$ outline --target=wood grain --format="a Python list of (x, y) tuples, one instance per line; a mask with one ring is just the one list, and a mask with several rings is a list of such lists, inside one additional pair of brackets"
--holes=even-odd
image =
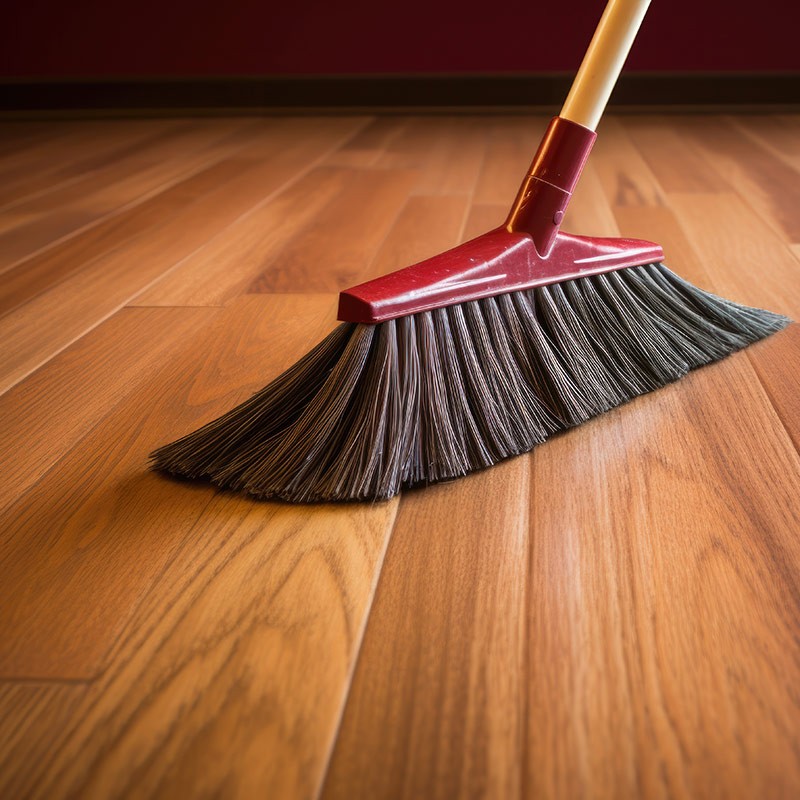
[[(0, 167), (4, 168), (8, 165), (15, 166), (20, 158), (24, 158), (30, 151), (44, 145), (47, 153), (49, 145), (58, 139), (64, 138), (68, 131), (76, 129), (76, 125), (72, 122), (51, 120), (44, 124), (35, 121), (11, 120), (4, 120), (0, 134)], [(82, 132), (86, 127), (85, 122), (80, 122), (77, 127)]]
[(800, 282), (797, 278), (797, 261), (772, 228), (759, 219), (740, 196), (732, 194), (700, 195), (671, 194), (670, 205), (698, 257), (712, 275), (715, 289), (725, 296), (738, 301), (777, 311), (796, 318), (800, 315)]
[(102, 218), (112, 212), (148, 195), (236, 150), (241, 144), (240, 124), (230, 123), (210, 137), (207, 131), (180, 131), (169, 137), (168, 141), (147, 148), (143, 152), (113, 161), (102, 169), (90, 172), (77, 180), (14, 206), (15, 211), (32, 217), (28, 223), (0, 235), (0, 271), (4, 271), (19, 261)]
[(800, 221), (796, 212), (800, 197), (800, 174), (763, 147), (754, 144), (753, 140), (739, 132), (736, 128), (728, 124), (707, 125), (696, 119), (681, 127), (690, 146), (696, 146), (704, 159), (730, 184), (735, 187), (739, 195), (769, 225), (788, 242), (800, 243)]
[(619, 233), (613, 213), (599, 176), (593, 166), (587, 166), (579, 188), (574, 193), (564, 220), (564, 229), (570, 231), (579, 231), (584, 234), (598, 236), (615, 236)]
[(732, 118), (731, 122), (735, 127), (782, 159), (796, 171), (800, 171), (800, 133), (796, 124), (792, 124), (789, 118), (778, 115), (748, 115)]
[(644, 207), (615, 207), (613, 213), (621, 234), (657, 242), (662, 245), (664, 252), (664, 263), (681, 277), (702, 288), (713, 291), (715, 287), (710, 278), (706, 262), (693, 246), (671, 207), (665, 206), (660, 208)]
[(332, 509), (299, 523), (295, 512), (287, 508), (261, 506), (237, 498), (221, 497), (203, 512), (204, 522), (181, 552), (170, 583), (159, 582), (131, 624), (133, 634), (114, 653), (113, 667), (93, 684), (92, 697), (77, 709), (78, 724), (34, 787), (33, 797), (69, 796), (104, 797), (141, 793), (153, 797), (212, 794), (243, 797), (265, 794), (279, 799), (315, 796), (339, 716), (390, 519), (387, 508)]
[(96, 170), (104, 168), (115, 161), (138, 153), (154, 143), (168, 139), (174, 131), (187, 128), (186, 124), (178, 121), (156, 121), (131, 125), (121, 124), (100, 127), (97, 131), (81, 130), (77, 135), (61, 137), (54, 142), (50, 142), (36, 157), (27, 159), (15, 158), (11, 166), (0, 171), (0, 207), (8, 208), (70, 182), (75, 181)]
[[(137, 238), (127, 246), (103, 254), (52, 290), (41, 295), (0, 320), (0, 333), (8, 344), (8, 349), (0, 353), (0, 389), (9, 387), (144, 290), (153, 282), (255, 205), (294, 177), (301, 165), (320, 157), (362, 121), (357, 120), (341, 120), (328, 131), (310, 131), (288, 152), (281, 150), (281, 164), (286, 164), (286, 171), (265, 159), (263, 163), (248, 159), (238, 178), (224, 182), (163, 222), (157, 229)], [(307, 130), (314, 124), (312, 119), (303, 122)]]
[(508, 215), (509, 207), (499, 204), (489, 204), (485, 205), (473, 204), (470, 209), (465, 225), (463, 239), (468, 240), (491, 230), (502, 224)]
[[(522, 635), (526, 590), (527, 550), (528, 458), (522, 458), (454, 483), (405, 496), (395, 527), (324, 790), (325, 798), (425, 797), (448, 798), (463, 796), (517, 797), (521, 790), (524, 743), (524, 641)], [(382, 743), (377, 749), (363, 746), (376, 739)]]
[(74, 712), (80, 700), (85, 696), (87, 686), (79, 684), (30, 682), (22, 683), (0, 682), (0, 796), (10, 798), (27, 796), (33, 782), (44, 773), (47, 764), (58, 746), (62, 744), (72, 725)]
[[(147, 455), (156, 445), (214, 418), (243, 399), (302, 354), (302, 347), (293, 347), (294, 360), (285, 355), (287, 337), (301, 337), (301, 331), (281, 333), (273, 320), (297, 317), (300, 302), (280, 304), (279, 313), (268, 319), (262, 312), (269, 305), (252, 301), (239, 308), (234, 306), (221, 317), (206, 309), (194, 310), (195, 316), (212, 323), (210, 330), (172, 339), (172, 354), (155, 373), (141, 372), (139, 385), (62, 458), (60, 462), (3, 514), (1, 605), (16, 611), (2, 619), (4, 648), (0, 656), (0, 675), (51, 678), (89, 679), (103, 669), (105, 655), (125, 621), (124, 610), (170, 558), (181, 531), (184, 537), (214, 492), (210, 489), (180, 491), (180, 487), (146, 471)], [(271, 361), (264, 356), (263, 343), (268, 336), (282, 335), (284, 342)], [(81, 575), (86, 579), (102, 566), (102, 575), (95, 575), (93, 595), (83, 593)], [(30, 582), (31, 568), (51, 575), (49, 580)], [(52, 607), (55, 597), (75, 599), (60, 605), (61, 613)], [(309, 324), (310, 332), (321, 333), (319, 310), (316, 325)], [(149, 315), (146, 309), (136, 309), (142, 325)], [(38, 620), (36, 634), (29, 627), (33, 618)]]
[(797, 646), (800, 468), (796, 452), (741, 354), (562, 436), (535, 452), (532, 503), (532, 551), (528, 624), (528, 790), (531, 796), (582, 797), (792, 797), (800, 790), (800, 707), (795, 689), (800, 672), (800, 651)]
[(0, 492), (0, 511), (18, 499), (62, 456), (104, 416), (166, 358), (174, 357), (174, 349), (187, 339), (192, 337), (215, 316), (217, 309), (177, 309), (168, 313), (165, 309), (129, 309), (115, 315), (51, 360), (27, 380), (0, 396), (0, 416), (3, 420), (3, 436), (0, 442), (0, 458), (6, 466)]
[(301, 237), (309, 225), (313, 225), (317, 215), (338, 198), (352, 173), (350, 169), (318, 167), (307, 174), (230, 225), (207, 246), (196, 251), (130, 302), (136, 305), (221, 305), (231, 298), (250, 290), (258, 293), (262, 275), (295, 237)]
[(357, 276), (358, 281), (367, 280), (424, 260), (455, 246), (461, 238), (468, 206), (468, 198), (454, 196), (438, 197), (434, 196), (414, 195), (409, 198), (369, 267)]
[(423, 116), (406, 118), (403, 126), (400, 132), (384, 142), (384, 146), (374, 166), (379, 169), (419, 170), (420, 175), (424, 173), (426, 166), (430, 164), (434, 156), (434, 148), (440, 136), (441, 122), (437, 120)]
[(263, 292), (333, 292), (357, 282), (375, 255), (409, 193), (415, 177), (411, 170), (382, 169), (378, 170), (353, 170), (345, 183), (343, 190), (317, 214), (310, 224), (272, 259), (256, 283), (257, 290)]
[[(231, 304), (201, 337), (193, 337), (93, 430), (5, 517), (9, 534), (3, 562), (2, 607), (14, 611), (3, 619), (3, 673), (28, 676), (65, 675), (94, 680), (74, 715), (75, 725), (66, 743), (35, 778), (33, 796), (120, 796), (134, 791), (153, 796), (206, 792), (247, 796), (267, 785), (273, 797), (312, 796), (319, 782), (337, 722), (369, 601), (397, 504), (332, 508), (299, 518), (294, 508), (248, 500), (174, 482), (145, 471), (145, 455), (157, 444), (219, 414), (297, 358), (328, 327), (332, 297), (295, 296), (278, 298), (248, 297)], [(220, 761), (202, 754), (231, 747), (233, 751)]]
[(113, 215), (88, 229), (75, 235), (58, 247), (27, 259), (5, 273), (0, 284), (0, 312), (7, 313), (52, 288), (97, 258), (130, 242), (139, 236), (156, 230), (164, 221), (229, 180), (252, 167), (252, 162), (241, 159), (227, 159), (210, 166), (118, 214)]
[[(516, 116), (273, 117), (262, 119), (47, 121), (0, 124), (0, 261), (7, 267), (0, 293), (0, 451), (6, 472), (0, 493), (0, 796), (42, 798), (210, 797), (327, 798), (793, 798), (800, 795), (800, 455), (800, 330), (797, 326), (558, 437), (536, 451), (465, 479), (408, 493), (389, 503), (302, 507), (256, 501), (150, 473), (146, 454), (251, 395), (331, 330), (338, 289), (434, 254), (502, 223), (547, 119)], [(565, 223), (573, 232), (633, 236), (662, 242), (671, 268), (698, 285), (740, 301), (800, 316), (796, 115), (649, 116), (606, 119)]]
[(472, 192), (470, 210), (466, 221), (462, 239), (467, 240), (493, 229), (502, 224), (508, 215), (512, 203), (533, 154), (530, 148), (534, 146), (536, 131), (543, 132), (545, 123), (540, 119), (528, 120), (521, 118), (507, 117), (485, 122), (486, 141), (481, 168)]
[(413, 191), (414, 194), (429, 195), (443, 194), (472, 195), (477, 177), (482, 167), (487, 144), (485, 127), (473, 117), (458, 117), (437, 125), (437, 136), (432, 146), (427, 148), (427, 160)]
[(800, 361), (800, 327), (795, 323), (772, 342), (769, 347), (764, 346), (748, 352), (748, 356), (756, 371), (763, 386), (784, 426), (794, 442), (796, 448), (800, 451), (800, 370), (786, 368), (787, 365), (797, 365)]
[[(669, 196), (656, 176), (656, 172), (663, 173), (666, 168), (669, 175), (683, 174), (689, 170), (695, 157), (690, 151), (685, 164), (673, 148), (670, 167), (659, 166), (655, 173), (643, 159), (630, 137), (618, 139), (616, 146), (622, 156), (629, 158), (637, 165), (638, 198), (641, 202), (628, 202), (617, 192), (612, 199), (611, 204), (613, 215), (621, 235), (658, 242), (662, 246), (665, 255), (664, 262), (680, 276), (696, 285), (709, 290), (715, 290), (706, 265), (689, 240), (687, 234), (678, 221), (669, 201)], [(712, 203), (714, 196), (707, 193), (707, 197)], [(677, 185), (685, 187), (687, 183), (678, 181)], [(702, 229), (697, 226), (702, 238)]]
[[(632, 118), (625, 121), (625, 130), (633, 141), (663, 190), (667, 192), (698, 192), (702, 193), (723, 192), (729, 189), (728, 184), (713, 167), (707, 156), (696, 148), (679, 123), (667, 127), (661, 118)], [(716, 120), (711, 129), (716, 137), (721, 127)], [(639, 155), (627, 149), (626, 157)]]
[(0, 152), (0, 174), (9, 190), (19, 189), (24, 183), (26, 177), (38, 180), (41, 175), (60, 169), (69, 169), (74, 162), (83, 159), (95, 147), (129, 137), (135, 138), (162, 130), (186, 126), (185, 121), (148, 121), (136, 120), (131, 125), (119, 124), (115, 121), (88, 121), (78, 124), (67, 122), (56, 123), (19, 125), (17, 131), (7, 125), (8, 134), (3, 137)]
[(403, 132), (408, 125), (408, 121), (402, 117), (389, 116), (376, 118), (372, 120), (337, 149), (326, 157), (324, 161), (325, 165), (342, 167), (361, 168), (373, 166), (386, 151), (387, 147)]
[[(722, 196), (710, 196), (706, 193), (695, 199), (683, 196), (683, 191), (694, 185), (699, 169), (695, 152), (690, 148), (659, 149), (663, 136), (678, 136), (674, 133), (659, 134), (657, 124), (634, 118), (627, 123), (636, 131), (635, 140), (662, 156), (654, 161), (655, 170), (666, 189), (676, 190), (671, 203), (685, 222), (682, 229), (671, 208), (643, 209), (615, 208), (623, 233), (632, 235), (636, 231), (663, 244), (668, 260), (679, 273), (694, 283), (724, 294), (741, 292), (741, 298), (749, 303), (768, 302), (776, 309), (796, 318), (798, 313), (795, 273), (796, 267), (774, 235), (729, 197), (729, 187), (721, 186)], [(784, 365), (797, 363), (797, 325), (792, 326), (768, 343), (748, 350), (747, 355), (784, 426), (796, 445), (800, 440), (800, 409), (797, 404), (800, 376), (796, 370), (786, 369)], [(776, 154), (790, 156), (798, 150), (786, 133), (791, 129), (786, 120), (773, 116), (745, 116), (729, 121), (764, 144), (769, 143)], [(718, 215), (713, 228), (727, 232), (723, 240), (715, 240), (710, 247), (705, 223), (707, 210), (713, 206), (716, 214), (731, 215), (727, 223)], [(761, 285), (765, 268), (783, 282), (770, 297), (763, 297)], [(670, 180), (675, 174), (694, 177), (687, 180)], [(714, 187), (716, 181), (709, 179), (707, 186)]]
[[(604, 119), (593, 149), (594, 156), (590, 163), (596, 171), (605, 193), (613, 207), (658, 207), (664, 205), (664, 190), (670, 188), (668, 180), (655, 181), (652, 167), (632, 144), (630, 136), (632, 130), (638, 133), (642, 129), (637, 116), (623, 121), (612, 118)], [(655, 169), (661, 170), (661, 175), (668, 179), (671, 174), (663, 172), (673, 167), (674, 158), (657, 158)], [(672, 142), (664, 137), (652, 150), (657, 153), (661, 147), (666, 154), (671, 154)], [(709, 170), (704, 178), (718, 180), (715, 174)], [(576, 191), (582, 191), (582, 180)]]

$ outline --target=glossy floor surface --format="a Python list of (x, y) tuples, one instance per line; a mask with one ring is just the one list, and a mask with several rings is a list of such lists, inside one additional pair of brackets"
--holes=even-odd
[[(303, 507), (262, 503), (148, 472), (147, 453), (244, 399), (297, 359), (332, 327), (338, 289), (437, 253), (502, 221), (547, 119), (522, 115), (16, 122), (0, 124), (0, 797), (441, 798), (789, 798), (800, 794), (800, 326), (562, 435), (532, 453), (478, 474), (379, 504)], [(596, 235), (630, 235), (662, 242), (672, 269), (703, 288), (800, 319), (800, 115), (608, 117), (568, 215), (564, 229)]]

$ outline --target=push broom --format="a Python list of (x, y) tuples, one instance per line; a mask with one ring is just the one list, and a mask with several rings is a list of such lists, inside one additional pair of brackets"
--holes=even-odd
[(650, 242), (623, 238), (594, 238), (560, 232), (561, 220), (596, 136), (594, 132), (650, 0), (610, 0), (560, 115), (551, 121), (504, 225), (436, 257), (341, 292), (337, 328), (302, 359), (240, 406), (152, 455), (154, 467), (179, 476), (202, 479), (258, 497), (300, 502), (385, 499), (408, 487), (456, 478), (527, 451), (558, 432), (684, 376), (689, 370), (721, 358), (789, 324), (787, 318), (720, 298), (686, 282), (662, 265), (662, 248)]

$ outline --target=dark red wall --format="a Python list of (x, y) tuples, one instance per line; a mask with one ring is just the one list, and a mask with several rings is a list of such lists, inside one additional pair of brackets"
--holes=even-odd
[[(390, 3), (359, 0), (310, 0), (278, 3), (270, 0), (143, 0), (132, 2), (101, 0), (5, 0), (0, 27), (0, 74), (5, 77), (233, 75), (442, 72), (569, 71), (576, 67), (604, 5), (604, 0), (533, 0), (505, 3), (470, 0), (400, 0)], [(628, 65), (633, 70), (800, 70), (798, 35), (800, 0), (762, 0), (756, 4), (730, 0), (654, 0)]]

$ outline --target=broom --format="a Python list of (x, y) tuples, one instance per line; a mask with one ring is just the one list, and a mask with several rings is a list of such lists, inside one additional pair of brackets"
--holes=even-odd
[(584, 237), (560, 232), (561, 219), (595, 138), (594, 131), (650, 0), (610, 0), (560, 115), (551, 121), (504, 225), (436, 257), (340, 293), (339, 326), (301, 360), (244, 403), (208, 425), (152, 453), (153, 467), (175, 475), (201, 479), (258, 497), (300, 502), (387, 499), (407, 487), (455, 478), (525, 452), (559, 432), (685, 375), (689, 370), (721, 358), (789, 324), (785, 317), (722, 299), (684, 281), (660, 263), (664, 255), (658, 245), (640, 240)]

